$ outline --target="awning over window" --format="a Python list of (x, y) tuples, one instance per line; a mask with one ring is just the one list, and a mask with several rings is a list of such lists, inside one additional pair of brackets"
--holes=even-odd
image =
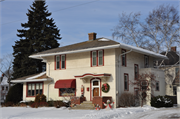
[(76, 79), (69, 79), (65, 80), (60, 80), (56, 81), (55, 86), (53, 87), (58, 88), (76, 88)]

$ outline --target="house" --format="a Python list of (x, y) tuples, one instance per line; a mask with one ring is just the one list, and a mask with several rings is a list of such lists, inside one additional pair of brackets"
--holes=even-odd
[[(171, 47), (171, 50), (167, 52), (167, 54), (168, 59), (164, 60), (164, 62), (162, 63), (163, 64), (158, 67), (165, 72), (166, 89), (166, 95), (173, 96), (177, 96), (177, 86), (179, 86), (180, 85), (179, 78), (179, 71), (180, 73), (179, 69), (180, 65), (179, 59), (179, 55), (177, 54), (176, 47)], [(162, 52), (161, 54), (165, 55), (166, 53), (166, 52)], [(159, 62), (159, 65), (162, 61), (161, 59)]]
[[(155, 74), (158, 81), (156, 86), (158, 90), (155, 90), (154, 95), (165, 95), (165, 88), (164, 73), (162, 70), (153, 68), (153, 61), (159, 59), (167, 59), (167, 57), (163, 55), (159, 54), (140, 48), (128, 45), (121, 43), (105, 38), (96, 38), (96, 33), (88, 33), (89, 38), (87, 41), (74, 44), (45, 51), (29, 56), (31, 58), (39, 59), (46, 63), (46, 71), (39, 74), (34, 75), (20, 78), (10, 82), (17, 83), (23, 83), (23, 101), (34, 100), (36, 94), (41, 93), (45, 94), (47, 96), (47, 100), (63, 100), (65, 96), (75, 96), (80, 97), (83, 93), (86, 100), (96, 102), (101, 101), (107, 97), (110, 97), (114, 103), (115, 108), (119, 106), (119, 99), (120, 95), (124, 92), (128, 92), (135, 93), (137, 90), (137, 88), (129, 85), (129, 80), (134, 81), (139, 73), (146, 73), (150, 72)], [(102, 91), (102, 87), (106, 87), (109, 91)], [(107, 88), (107, 83), (110, 86)], [(70, 91), (65, 91), (70, 88)]]
[(9, 89), (9, 84), (7, 83), (8, 79), (5, 75), (4, 77), (3, 75), (2, 80), (0, 84), (0, 93), (1, 91), (0, 98), (1, 98), (0, 102), (3, 103), (5, 102), (7, 93), (8, 93)]

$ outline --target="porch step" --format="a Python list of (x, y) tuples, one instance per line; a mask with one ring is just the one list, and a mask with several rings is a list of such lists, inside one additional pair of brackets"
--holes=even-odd
[(92, 101), (82, 101), (84, 102), (79, 105), (75, 105), (77, 106), (71, 108), (71, 109), (76, 110), (94, 110), (95, 109), (92, 103)]

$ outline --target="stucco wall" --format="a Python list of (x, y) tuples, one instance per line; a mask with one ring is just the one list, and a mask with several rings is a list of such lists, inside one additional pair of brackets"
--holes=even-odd
[[(115, 53), (115, 49), (105, 49), (104, 52), (104, 66), (101, 66), (91, 67), (91, 61), (90, 52), (77, 53), (73, 54), (67, 54), (66, 57), (66, 69), (60, 70), (55, 70), (54, 68), (55, 64), (54, 63), (54, 56), (49, 57), (45, 57), (45, 58), (47, 61), (46, 69), (47, 75), (54, 79), (54, 83), (49, 86), (50, 93), (49, 94), (49, 99), (56, 100), (63, 100), (63, 97), (59, 97), (59, 90), (54, 88), (54, 85), (57, 80), (70, 79), (75, 79), (74, 75), (75, 76), (78, 75), (82, 75), (86, 73), (100, 74), (105, 73), (111, 74), (111, 76), (107, 81), (105, 80), (101, 80), (101, 85), (106, 82), (110, 85), (110, 91), (107, 93), (105, 93), (101, 92), (101, 95), (104, 96), (112, 96), (116, 104), (115, 97)], [(88, 101), (89, 99), (90, 101), (90, 91), (91, 90), (87, 91), (87, 86), (90, 89), (90, 79), (85, 82), (79, 78), (77, 78), (76, 81), (76, 96), (81, 96), (81, 85), (83, 85), (85, 90), (84, 95)], [(26, 100), (35, 99), (33, 98), (26, 97), (26, 92), (24, 91), (23, 94), (23, 99)], [(47, 89), (48, 83), (45, 83), (44, 86), (44, 94), (47, 95)], [(26, 85), (24, 85), (24, 89), (25, 91), (26, 89)], [(49, 71), (50, 68), (50, 73)]]
[[(142, 68), (144, 68), (144, 54), (137, 53), (132, 51), (130, 52), (128, 51), (130, 50), (126, 50), (126, 52), (129, 52), (129, 53), (126, 54), (127, 62), (126, 68), (125, 66), (122, 66), (122, 62), (121, 55), (119, 54), (123, 54), (121, 52), (122, 49), (121, 48), (117, 48), (116, 51), (116, 75), (117, 79), (118, 79), (116, 84), (117, 86), (117, 100), (119, 100), (119, 98), (123, 92), (129, 92), (134, 94), (134, 90), (135, 86), (129, 85), (129, 91), (124, 91), (124, 73), (127, 73), (129, 77), (129, 81), (134, 81), (134, 64), (138, 64), (139, 68), (139, 70)], [(153, 67), (153, 57), (149, 56), (149, 67)]]

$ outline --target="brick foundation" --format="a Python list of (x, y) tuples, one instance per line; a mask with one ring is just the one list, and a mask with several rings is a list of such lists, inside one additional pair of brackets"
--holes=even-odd
[(86, 101), (86, 97), (75, 97), (71, 99), (71, 104), (80, 104), (84, 101)]
[(108, 96), (110, 97), (106, 96), (101, 97), (97, 96), (94, 96), (93, 99), (92, 103), (94, 104), (98, 104), (102, 110), (103, 109), (106, 107), (102, 104), (104, 103), (102, 102), (107, 103), (107, 100), (110, 100), (112, 103), (112, 97)]

